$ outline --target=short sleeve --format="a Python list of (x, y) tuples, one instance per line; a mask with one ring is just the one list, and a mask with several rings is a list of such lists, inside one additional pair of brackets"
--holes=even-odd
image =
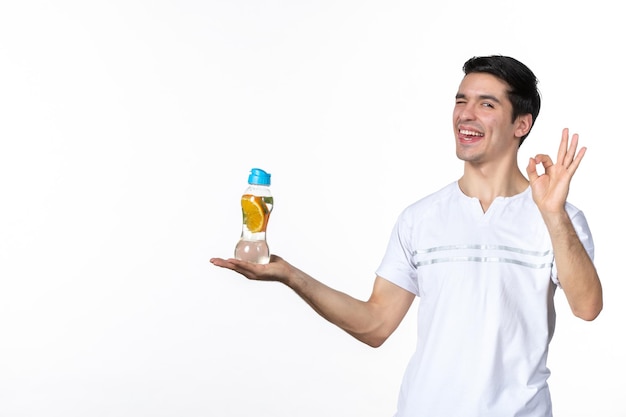
[(405, 210), (398, 218), (392, 230), (384, 256), (376, 272), (377, 275), (393, 283), (410, 292), (419, 296), (419, 288), (417, 282), (417, 271), (411, 260), (413, 251), (410, 245), (411, 240), (410, 237), (413, 232), (413, 225)]

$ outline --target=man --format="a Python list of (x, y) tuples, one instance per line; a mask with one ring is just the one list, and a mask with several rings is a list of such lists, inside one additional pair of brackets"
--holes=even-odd
[[(452, 120), (458, 158), (465, 162), (462, 178), (407, 207), (397, 219), (368, 301), (360, 301), (328, 287), (275, 255), (267, 266), (214, 258), (212, 264), (231, 269), (250, 279), (279, 281), (290, 287), (318, 313), (359, 340), (375, 347), (380, 346), (400, 324), (416, 295), (420, 297), (418, 316), (418, 342), (403, 379), (396, 417), (473, 417), (552, 416), (551, 401), (548, 385), (547, 351), (555, 326), (554, 290), (563, 289), (573, 314), (585, 320), (594, 320), (602, 309), (602, 289), (593, 261), (593, 241), (583, 213), (566, 201), (571, 180), (587, 149), (577, 150), (579, 136), (564, 129), (556, 161), (543, 153), (529, 160), (526, 179), (517, 163), (517, 150), (531, 130), (541, 108), (536, 76), (523, 63), (506, 56), (471, 57), (463, 67), (465, 75), (458, 89)], [(537, 165), (543, 166), (544, 174), (537, 173)]]

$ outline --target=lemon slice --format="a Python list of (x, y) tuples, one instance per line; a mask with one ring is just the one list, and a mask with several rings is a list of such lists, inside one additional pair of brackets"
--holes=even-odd
[(265, 224), (265, 211), (264, 204), (261, 198), (247, 195), (247, 196), (242, 197), (241, 204), (243, 215), (243, 221), (250, 232), (254, 233), (263, 231)]

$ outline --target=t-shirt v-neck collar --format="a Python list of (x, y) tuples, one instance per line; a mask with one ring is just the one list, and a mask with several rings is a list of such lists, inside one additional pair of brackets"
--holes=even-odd
[(456, 190), (459, 195), (461, 200), (466, 202), (472, 212), (475, 216), (477, 220), (485, 221), (491, 217), (492, 217), (493, 213), (498, 211), (506, 204), (514, 200), (521, 198), (528, 193), (530, 193), (530, 186), (520, 193), (512, 196), (497, 196), (486, 211), (484, 211), (479, 199), (475, 197), (470, 197), (463, 193), (457, 181), (456, 184)]

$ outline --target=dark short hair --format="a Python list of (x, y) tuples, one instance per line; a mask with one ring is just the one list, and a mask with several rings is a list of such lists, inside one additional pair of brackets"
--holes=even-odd
[[(512, 116), (512, 122), (520, 115), (531, 114), (532, 118), (531, 130), (534, 125), (539, 113), (541, 105), (541, 100), (540, 93), (537, 86), (538, 81), (535, 75), (526, 65), (515, 59), (507, 56), (496, 55), (469, 58), (465, 63), (463, 69), (465, 75), (472, 73), (488, 73), (504, 81), (510, 88), (507, 93), (513, 109)], [(530, 132), (529, 128), (529, 132), (520, 139), (520, 146)]]

